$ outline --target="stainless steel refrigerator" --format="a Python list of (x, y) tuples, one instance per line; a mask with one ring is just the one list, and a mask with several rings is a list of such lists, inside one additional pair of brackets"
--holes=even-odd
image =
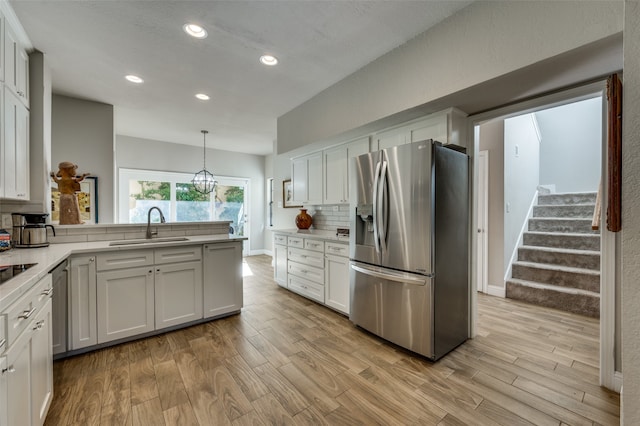
[(350, 320), (357, 325), (391, 342), (434, 360), (439, 358), (466, 340), (469, 334), (469, 279), (468, 268), (469, 234), (469, 191), (468, 156), (459, 150), (430, 140), (426, 140), (369, 153), (351, 159), (349, 180), (351, 220), (350, 245)]

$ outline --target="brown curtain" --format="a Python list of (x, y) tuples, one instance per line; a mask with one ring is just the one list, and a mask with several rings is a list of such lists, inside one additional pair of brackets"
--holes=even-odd
[(607, 214), (606, 218), (607, 222), (607, 229), (613, 232), (617, 232), (621, 230), (621, 193), (622, 175), (621, 171), (622, 155), (622, 84), (617, 74), (613, 74), (607, 78), (608, 120), (608, 193)]

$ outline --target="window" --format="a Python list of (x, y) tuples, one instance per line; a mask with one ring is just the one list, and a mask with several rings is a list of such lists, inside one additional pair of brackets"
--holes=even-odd
[[(241, 178), (216, 177), (216, 186), (213, 192), (209, 194), (202, 194), (196, 191), (191, 183), (192, 174), (144, 170), (119, 169), (118, 213), (119, 223), (146, 223), (149, 209), (154, 206), (159, 207), (168, 222), (194, 222), (224, 220), (231, 221), (230, 232), (241, 236), (248, 235), (246, 219), (249, 180)], [(160, 216), (152, 213), (152, 222), (158, 222)]]

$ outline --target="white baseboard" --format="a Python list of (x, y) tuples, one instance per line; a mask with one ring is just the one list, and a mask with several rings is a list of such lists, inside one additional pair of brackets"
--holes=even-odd
[(503, 285), (502, 287), (489, 284), (487, 288), (487, 294), (498, 297), (505, 298), (506, 296), (506, 289)]
[(614, 389), (612, 389), (616, 392), (621, 393), (622, 390), (623, 378), (622, 372), (615, 371), (614, 376)]
[(272, 256), (272, 252), (268, 250), (264, 249), (259, 249), (255, 250), (250, 250), (249, 255), (250, 256), (263, 255), (267, 255)]

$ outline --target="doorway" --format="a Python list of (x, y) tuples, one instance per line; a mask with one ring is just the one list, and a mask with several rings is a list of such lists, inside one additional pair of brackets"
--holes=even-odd
[[(601, 175), (606, 189), (606, 162), (601, 160), (606, 157), (606, 87), (606, 82), (601, 82), (532, 100), (475, 116), (470, 118), (471, 124), (475, 128), (486, 124), (534, 114), (573, 103), (590, 100), (602, 106), (599, 118), (600, 128), (598, 138), (599, 147), (595, 147), (601, 157), (595, 167), (595, 178), (598, 182)], [(613, 355), (621, 352), (615, 349), (615, 255), (615, 235), (605, 230), (601, 224), (602, 235), (601, 239), (600, 286), (600, 369), (601, 383), (608, 388), (619, 391), (620, 381), (615, 371), (616, 360)], [(504, 263), (503, 276), (489, 276), (488, 282), (489, 294), (499, 295), (495, 290), (498, 286), (505, 293), (505, 283), (512, 272), (505, 266), (511, 264), (511, 259), (516, 252), (524, 231), (536, 200), (538, 190), (548, 190), (549, 182), (537, 179), (534, 190), (536, 196), (529, 194), (522, 197), (526, 208), (519, 207), (521, 218), (518, 225), (520, 232), (503, 229), (504, 235), (499, 238), (502, 242), (503, 253), (494, 256), (494, 248), (489, 237), (489, 258)], [(506, 163), (502, 195), (504, 199), (499, 202), (499, 212), (504, 215), (502, 221), (506, 224), (506, 215), (511, 213), (517, 207), (506, 193), (508, 184), (513, 183)], [(483, 270), (480, 265), (486, 255), (481, 252), (481, 242), (480, 233), (474, 233), (472, 245), (476, 251), (473, 256), (476, 263), (476, 274)], [(482, 197), (480, 193), (483, 183), (479, 180), (474, 183), (478, 203), (474, 220), (475, 229), (481, 229), (482, 210)], [(474, 165), (477, 169), (476, 179), (481, 179), (483, 156), (479, 153), (483, 148), (477, 137), (474, 141)], [(505, 164), (508, 160), (508, 156), (517, 157), (522, 155), (524, 146), (516, 144), (502, 147)], [(472, 335), (475, 335), (477, 316), (477, 300), (476, 291), (472, 291)], [(545, 172), (566, 172), (567, 164), (561, 162), (548, 168)], [(481, 288), (482, 276), (475, 276), (473, 290)], [(513, 243), (513, 247), (507, 247), (506, 241), (510, 239)], [(496, 203), (490, 188), (489, 195), (492, 199), (492, 204)], [(538, 125), (532, 125), (534, 131), (540, 132)], [(489, 211), (492, 224), (495, 219)], [(475, 134), (479, 136), (482, 132), (479, 129)], [(606, 211), (606, 206), (602, 205), (602, 211)], [(541, 171), (540, 167), (536, 165), (536, 170)], [(497, 167), (492, 161), (492, 168)], [(492, 271), (492, 265), (487, 268)]]
[(478, 182), (477, 180), (478, 189), (477, 193), (478, 197), (478, 202), (477, 219), (478, 223), (477, 232), (477, 254), (477, 291), (487, 294), (488, 280), (488, 234), (488, 230), (489, 182), (488, 176), (489, 170), (489, 154), (488, 150), (483, 150), (479, 152), (477, 164), (478, 164)]
[[(217, 177), (216, 181), (213, 211), (213, 220), (227, 221), (231, 221), (229, 233), (235, 236), (246, 237), (250, 236), (250, 224), (248, 219), (249, 203), (249, 179), (244, 178), (222, 177)], [(248, 239), (243, 242), (243, 256), (247, 256), (249, 248), (249, 240)]]

